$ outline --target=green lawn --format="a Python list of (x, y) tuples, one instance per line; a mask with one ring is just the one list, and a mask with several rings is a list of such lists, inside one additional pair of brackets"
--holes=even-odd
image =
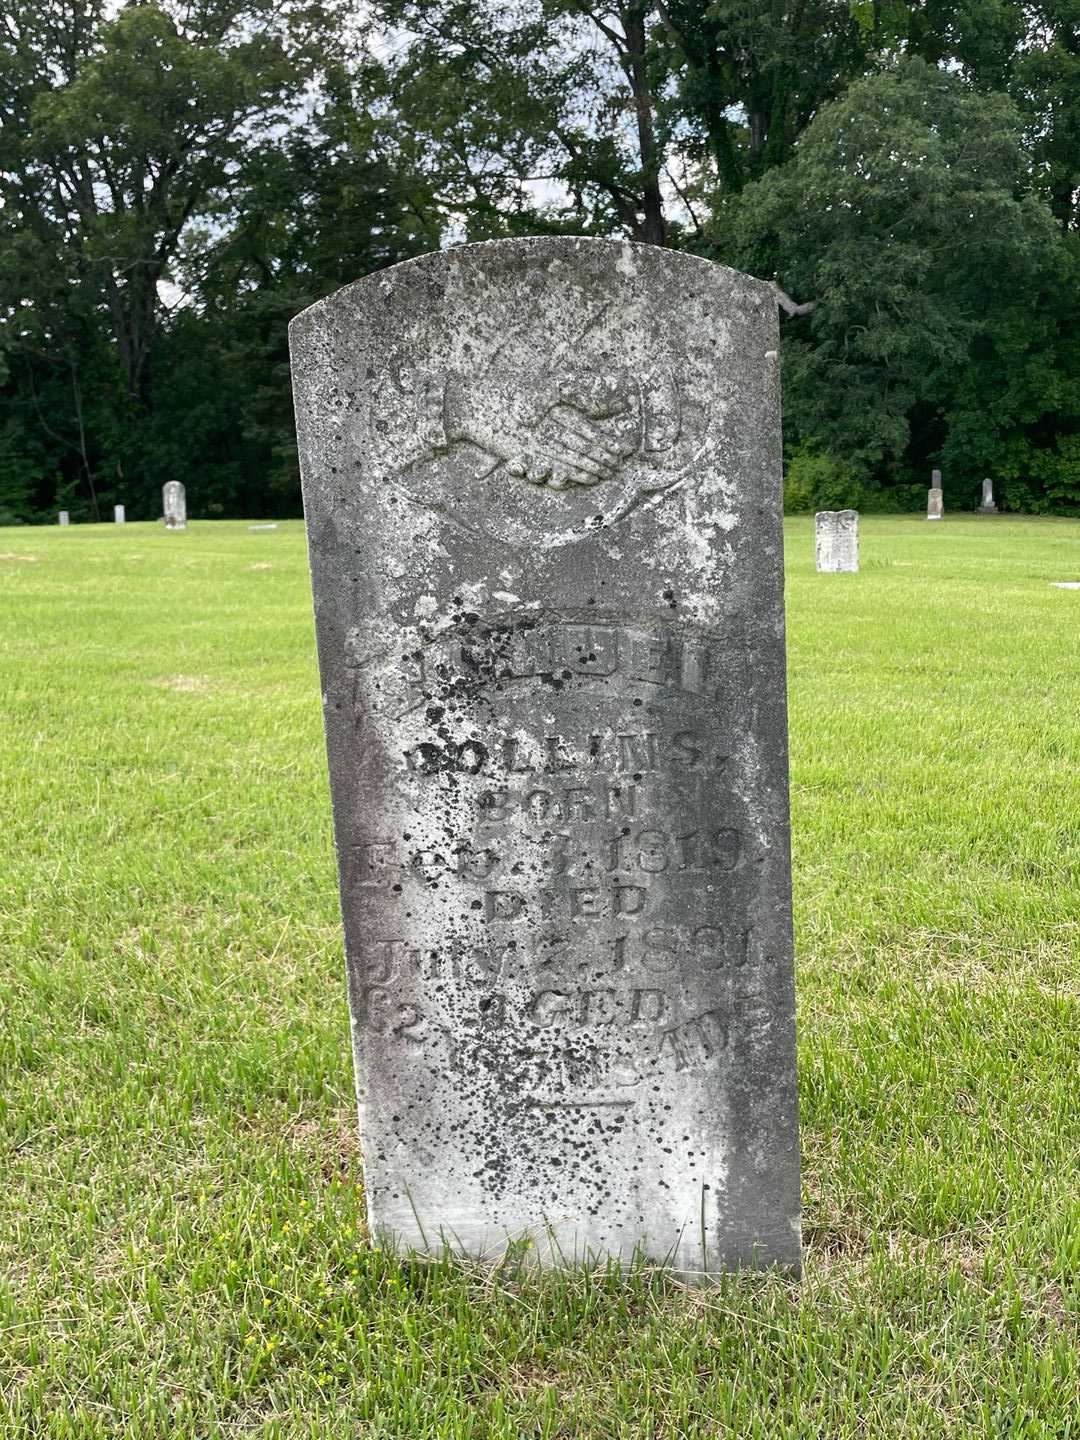
[(864, 519), (861, 575), (814, 575), (811, 520), (789, 521), (789, 613), (795, 872), (807, 1252), (802, 1283), (759, 1274), (690, 1293), (662, 1274), (538, 1276), (402, 1261), (369, 1248), (364, 1231), (327, 789), (302, 527), (196, 522), (182, 535), (143, 525), (0, 530), (0, 762), (4, 815), (0, 931), (0, 1437), (164, 1437), (501, 1437), (1033, 1437), (1080, 1437), (1080, 596), (1048, 582), (1080, 578), (1080, 524), (1052, 521)]

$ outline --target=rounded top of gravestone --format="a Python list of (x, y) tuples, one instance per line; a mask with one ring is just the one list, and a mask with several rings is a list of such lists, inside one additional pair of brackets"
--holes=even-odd
[[(631, 242), (577, 237), (542, 237), (479, 243), (413, 259), (359, 280), (303, 311), (290, 325), (296, 391), (324, 436), (347, 434), (346, 464), (368, 482), (510, 546), (565, 545), (613, 524), (706, 471), (722, 474), (725, 446), (745, 448), (746, 427), (738, 425), (739, 392), (748, 379), (772, 391), (778, 384), (775, 296), (768, 285), (698, 257)], [(349, 477), (339, 468), (325, 478), (327, 508), (333, 509), (335, 484), (346, 498)]]

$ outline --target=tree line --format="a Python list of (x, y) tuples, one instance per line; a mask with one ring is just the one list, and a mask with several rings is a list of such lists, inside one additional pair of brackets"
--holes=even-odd
[(132, 518), (156, 518), (164, 480), (183, 480), (194, 516), (295, 515), (300, 509), (285, 326), (298, 310), (358, 276), (446, 244), (530, 234), (616, 235), (687, 250), (771, 280), (781, 310), (788, 507), (911, 508), (923, 502), (931, 466), (943, 469), (949, 503), (974, 508), (985, 475), (1008, 510), (1080, 514), (1080, 344), (1077, 229), (1080, 176), (1080, 10), (1072, 0), (610, 0), (385, 0), (364, 6), (333, 0), (7, 0), (0, 22), (0, 523), (106, 517), (118, 501)]

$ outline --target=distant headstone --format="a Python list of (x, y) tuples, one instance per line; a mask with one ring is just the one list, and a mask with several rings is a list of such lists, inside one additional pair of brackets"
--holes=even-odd
[(858, 512), (851, 508), (840, 511), (828, 511), (818, 512), (815, 517), (815, 545), (816, 569), (820, 572), (857, 572), (859, 567), (858, 558)]
[(184, 483), (177, 481), (168, 481), (163, 487), (163, 499), (164, 521), (167, 529), (186, 529), (186, 493)]
[(68, 526), (70, 522), (70, 516), (68, 511), (60, 511), (58, 515), (58, 522), (60, 526)]
[(247, 527), (249, 531), (272, 531), (278, 528), (277, 523), (252, 524)]
[(125, 512), (125, 507), (121, 503), (114, 506), (114, 523), (119, 524), (124, 524), (126, 519)]
[(490, 1255), (527, 1236), (543, 1260), (643, 1254), (689, 1272), (799, 1260), (799, 1184), (787, 794), (778, 351), (775, 297), (766, 285), (698, 258), (617, 241), (551, 238), (477, 244), (411, 261), (360, 281), (304, 312), (291, 325), (292, 362), (335, 821), (369, 1218), (372, 1230), (419, 1248)]
[(1080, 581), (1066, 581), (1064, 582), (1050, 582), (1053, 587), (1071, 590), (1075, 589), (1080, 590)]
[(943, 502), (942, 475), (940, 470), (934, 469), (932, 473), (932, 483), (928, 493), (927, 520), (940, 520), (943, 515)]
[(992, 480), (986, 477), (982, 482), (982, 499), (977, 513), (984, 514), (997, 514), (998, 510), (994, 501)]

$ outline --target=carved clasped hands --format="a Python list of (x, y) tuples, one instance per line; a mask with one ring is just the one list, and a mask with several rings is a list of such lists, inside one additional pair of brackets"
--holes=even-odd
[(449, 438), (466, 440), (505, 463), (510, 474), (558, 491), (569, 486), (590, 486), (615, 477), (626, 461), (643, 447), (643, 419), (640, 387), (626, 372), (541, 376), (531, 382), (524, 376), (512, 374), (488, 375), (481, 386), (471, 387), (461, 380), (452, 381), (446, 397), (447, 430)]

